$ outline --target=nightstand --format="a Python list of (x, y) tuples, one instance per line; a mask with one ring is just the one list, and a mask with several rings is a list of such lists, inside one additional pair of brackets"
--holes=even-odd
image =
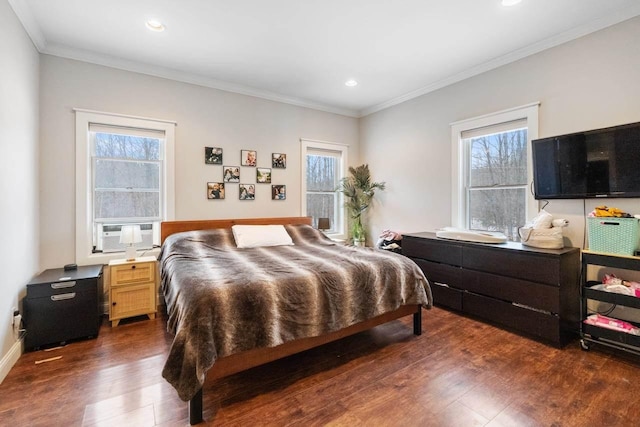
[(157, 263), (154, 256), (140, 257), (132, 261), (128, 261), (123, 259), (110, 261), (109, 265), (110, 273), (109, 306), (109, 319), (112, 323), (112, 327), (118, 326), (120, 319), (147, 314), (150, 320), (155, 318), (156, 309), (156, 273)]
[(27, 331), (25, 339), (25, 348), (29, 350), (52, 344), (58, 345), (73, 339), (94, 337), (98, 335), (101, 318), (102, 307), (100, 298), (102, 294), (103, 276), (103, 265), (78, 266), (76, 270), (66, 271), (62, 268), (48, 269), (32, 279), (27, 285), (26, 296), (23, 301), (25, 327)]

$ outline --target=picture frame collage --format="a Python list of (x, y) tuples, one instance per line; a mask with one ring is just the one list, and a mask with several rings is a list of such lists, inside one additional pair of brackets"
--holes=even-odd
[[(239, 166), (224, 164), (223, 148), (219, 147), (205, 147), (205, 164), (222, 166), (222, 176), (220, 181), (214, 182), (207, 182), (207, 199), (214, 200), (222, 200), (226, 198), (226, 188), (228, 184), (238, 184), (238, 196), (239, 200), (256, 200), (256, 186), (264, 184), (271, 184), (271, 200), (286, 200), (286, 185), (282, 184), (272, 184), (272, 169), (286, 169), (287, 155), (284, 153), (272, 153), (271, 158), (271, 167), (258, 167), (258, 154), (256, 150), (250, 150), (244, 149), (240, 150)], [(246, 179), (245, 174), (249, 171), (245, 171), (244, 168), (255, 168), (255, 182), (250, 182), (252, 178)], [(251, 171), (250, 175), (254, 175)]]

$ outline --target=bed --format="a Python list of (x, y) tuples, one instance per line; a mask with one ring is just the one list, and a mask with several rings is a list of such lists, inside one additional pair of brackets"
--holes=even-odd
[[(351, 335), (408, 315), (413, 315), (413, 334), (421, 335), (421, 310), (432, 306), (431, 292), (426, 278), (414, 262), (400, 255), (371, 248), (356, 248), (336, 243), (311, 226), (311, 217), (287, 217), (228, 220), (183, 221), (163, 222), (161, 228), (162, 249), (159, 258), (161, 286), (167, 307), (168, 329), (174, 337), (162, 375), (175, 389), (182, 400), (189, 401), (189, 422), (195, 425), (203, 420), (202, 389), (204, 383)], [(291, 239), (291, 243), (267, 247), (238, 248), (239, 235), (234, 236), (231, 228), (235, 225), (273, 225)]]

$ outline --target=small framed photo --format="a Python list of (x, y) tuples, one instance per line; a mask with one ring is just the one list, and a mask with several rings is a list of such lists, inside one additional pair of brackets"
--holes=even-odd
[(286, 185), (272, 185), (272, 200), (285, 200), (286, 198)]
[(280, 153), (272, 153), (272, 168), (286, 168), (286, 154)]
[(239, 187), (239, 199), (242, 200), (255, 200), (255, 184), (240, 184)]
[(240, 181), (240, 167), (236, 166), (224, 166), (223, 169), (223, 181), (226, 183), (239, 183)]
[(244, 166), (256, 166), (257, 158), (257, 152), (254, 150), (241, 150), (241, 165)]
[(257, 168), (257, 170), (256, 179), (257, 183), (271, 183), (271, 168)]
[(205, 147), (205, 164), (215, 164), (222, 165), (223, 160), (223, 149), (218, 147)]
[(207, 199), (225, 199), (225, 190), (224, 183), (218, 182), (207, 182)]

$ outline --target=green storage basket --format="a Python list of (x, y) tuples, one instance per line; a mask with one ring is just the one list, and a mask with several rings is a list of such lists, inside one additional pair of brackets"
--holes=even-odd
[(633, 256), (640, 246), (640, 219), (634, 218), (587, 217), (588, 229), (589, 249), (592, 251)]

